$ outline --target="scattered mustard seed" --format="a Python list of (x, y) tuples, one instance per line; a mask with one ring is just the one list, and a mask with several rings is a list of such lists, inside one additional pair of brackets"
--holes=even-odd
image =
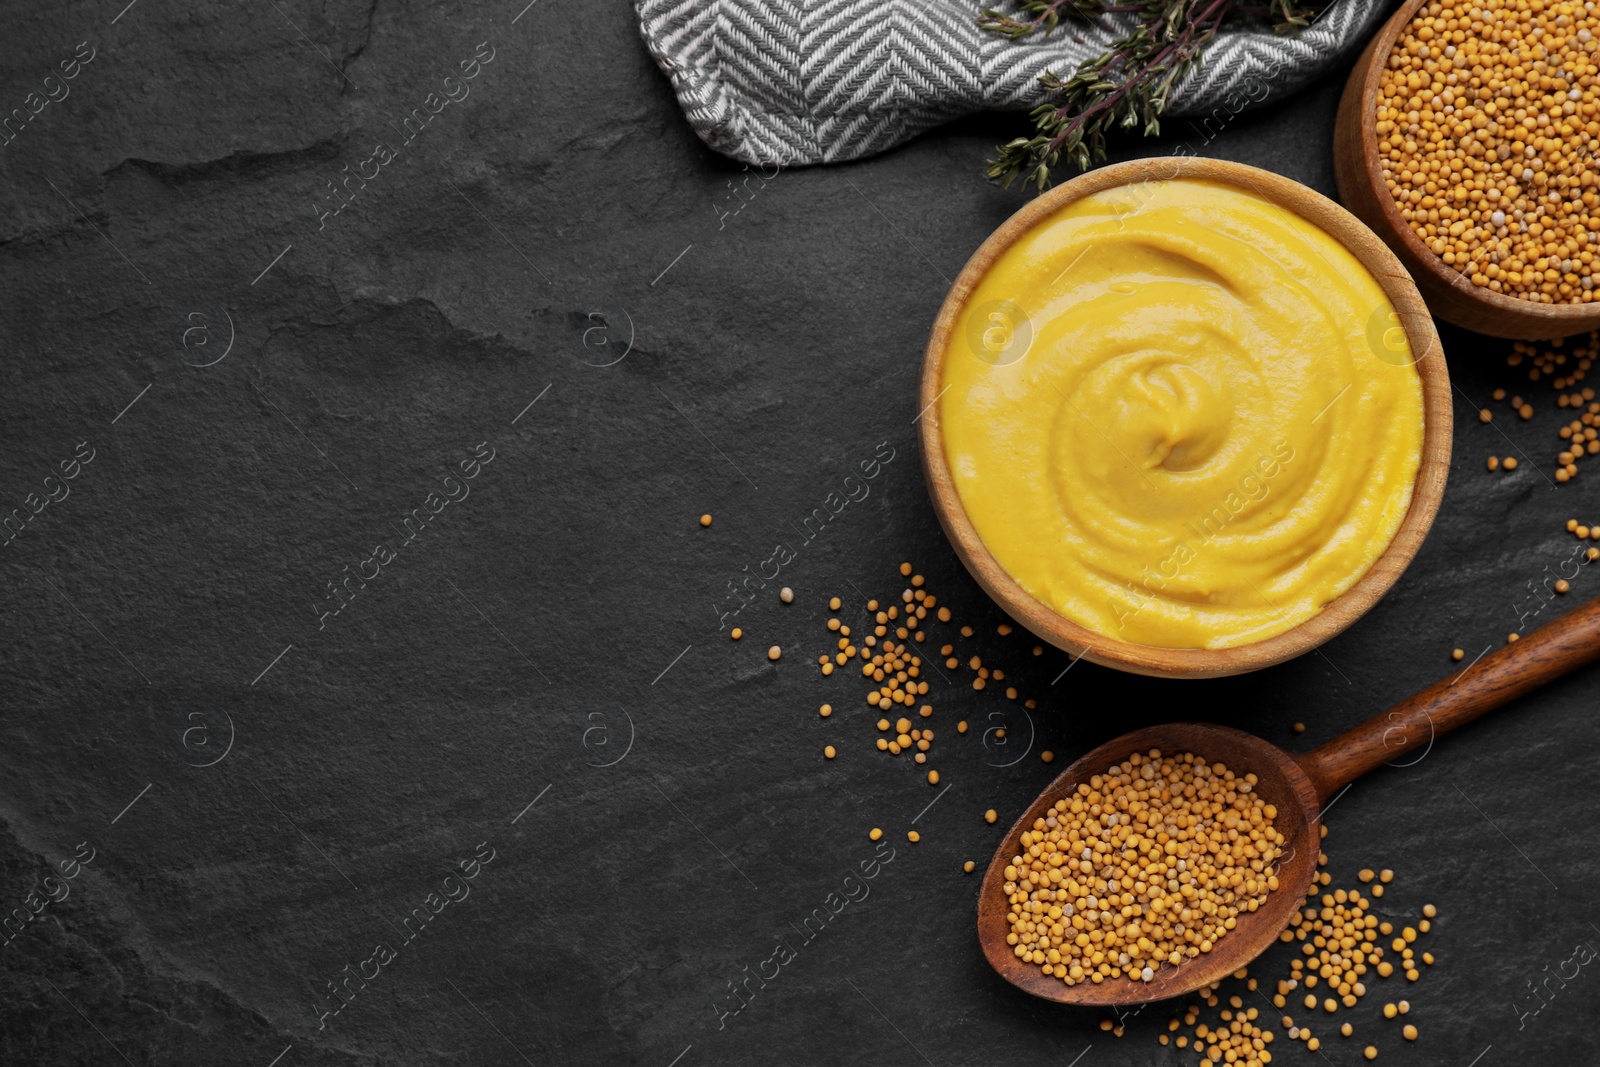
[(1506, 471), (1513, 471), (1517, 469), (1518, 463), (1515, 457), (1506, 457), (1501, 464)]
[(1459, 648), (1456, 648), (1452, 651), (1451, 656), (1452, 660), (1459, 662), (1463, 659), (1465, 654), (1463, 649)]
[(984, 818), (987, 823), (992, 824), (996, 822), (998, 817), (996, 810), (991, 808), (984, 813)]
[(796, 597), (791, 587), (783, 587), (780, 592), (780, 599), (783, 603), (788, 604), (792, 603)]
[(1494, 456), (1489, 456), (1486, 461), (1487, 470), (1492, 472), (1497, 470), (1500, 465), (1500, 461), (1498, 457)]
[(1376, 1047), (1369, 1045), (1363, 1051), (1363, 1056), (1369, 1061), (1377, 1059), (1378, 1051)]
[(831, 716), (833, 710), (830, 704), (825, 703), (820, 707), (819, 712), (820, 716), (825, 718)]
[(1402, 1028), (1402, 1034), (1405, 1039), (1409, 1041), (1416, 1041), (1418, 1036), (1418, 1031), (1415, 1025), (1408, 1024)]
[(920, 842), (920, 836), (919, 832), (915, 830), (908, 831), (907, 837), (910, 842), (915, 843)]
[(1040, 755), (1041, 761), (1045, 763), (1051, 763), (1054, 759), (1054, 753), (1049, 750), (1043, 750)]
[(1342, 1025), (1340, 1030), (1341, 1036), (1348, 1038), (1353, 1035), (1353, 1027), (1351, 1023), (1347, 1022)]
[(964, 872), (971, 873), (975, 870), (975, 865), (974, 861), (968, 860), (963, 865)]
[(872, 828), (869, 833), (869, 840), (876, 841), (881, 839), (883, 832), (880, 828)]
[(937, 770), (930, 770), (927, 775), (927, 779), (930, 785), (936, 785), (940, 782), (940, 777)]
[(1293, 725), (1293, 731), (1297, 734), (1305, 733), (1306, 725), (1302, 722), (1295, 722)]
[(777, 661), (781, 656), (782, 652), (780, 646), (774, 645), (768, 649), (767, 655), (770, 661)]
[(841, 608), (842, 602), (840, 598), (835, 596), (829, 600), (829, 605), (830, 610), (837, 611)]
[(1489, 423), (1492, 419), (1492, 413), (1490, 409), (1484, 408), (1479, 411), (1478, 416), (1481, 423)]
[(713, 519), (711, 514), (707, 513), (700, 517), (699, 522), (702, 527), (709, 527), (712, 523)]
[(824, 754), (826, 758), (830, 760), (835, 758), (836, 754), (835, 746), (829, 745), (824, 747)]
[(736, 627), (731, 630), (731, 639), (737, 641), (743, 636), (742, 628)]

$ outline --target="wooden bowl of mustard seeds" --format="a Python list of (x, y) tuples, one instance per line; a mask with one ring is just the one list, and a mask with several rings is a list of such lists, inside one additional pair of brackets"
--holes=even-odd
[[(1348, 78), (1337, 114), (1333, 144), (1336, 182), (1342, 203), (1383, 239), (1411, 275), (1432, 313), (1447, 322), (1491, 336), (1522, 339), (1554, 339), (1600, 328), (1600, 287), (1593, 301), (1544, 303), (1509, 295), (1471, 280), (1477, 263), (1469, 261), (1465, 272), (1448, 263), (1413, 230), (1387, 185), (1377, 126), (1383, 75), (1397, 45), (1420, 14), (1447, 13), (1436, 1), (1406, 0), (1368, 44)], [(1482, 84), (1483, 63), (1472, 63), (1455, 70), (1458, 81), (1451, 91), (1485, 88), (1471, 85), (1474, 76)], [(1461, 158), (1470, 157), (1483, 161), (1470, 147)], [(1477, 174), (1503, 173), (1507, 157), (1500, 172), (1478, 169)], [(1492, 100), (1507, 99), (1491, 88)], [(1600, 143), (1585, 130), (1590, 146)], [(1600, 243), (1594, 243), (1594, 254), (1600, 259)], [(1462, 3), (1469, 15), (1476, 4)], [(1600, 208), (1589, 208), (1599, 219)]]
[[(1218, 160), (1179, 157), (1136, 160), (1095, 170), (1061, 185), (1025, 205), (997, 229), (972, 256), (952, 286), (935, 321), (926, 350), (917, 407), (924, 472), (935, 510), (952, 546), (979, 584), (1012, 618), (1057, 647), (1107, 667), (1158, 677), (1187, 678), (1221, 677), (1276, 665), (1316, 648), (1349, 627), (1384, 596), (1416, 554), (1437, 513), (1449, 467), (1452, 417), (1450, 384), (1439, 339), (1427, 309), (1411, 279), (1389, 248), (1356, 218), (1328, 198), (1292, 180), (1248, 166)], [(1424, 424), (1421, 453), (1408, 510), (1388, 546), (1354, 583), (1310, 618), (1275, 636), (1233, 648), (1161, 647), (1118, 639), (1067, 618), (1023, 588), (985, 544), (963, 504), (946, 451), (940, 409), (945, 363), (960, 342), (955, 335), (962, 310), (990, 267), (1015, 241), (1074, 200), (1105, 190), (1173, 179), (1192, 179), (1235, 186), (1275, 204), (1318, 227), (1344, 246), (1380, 285), (1408, 342), (1422, 386)]]

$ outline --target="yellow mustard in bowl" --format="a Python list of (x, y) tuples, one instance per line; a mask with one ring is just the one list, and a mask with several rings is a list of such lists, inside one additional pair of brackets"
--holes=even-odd
[(1073, 201), (1023, 233), (985, 272), (958, 315), (937, 401), (948, 465), (963, 508), (993, 557), (1029, 594), (1070, 620), (1115, 639), (1166, 648), (1228, 648), (1264, 640), (1307, 620), (1359, 580), (1386, 549), (1406, 515), (1421, 458), (1424, 425), (1422, 385), (1392, 305), (1366, 267), (1324, 230), (1261, 197), (1227, 184), (1178, 179), (1118, 187)]

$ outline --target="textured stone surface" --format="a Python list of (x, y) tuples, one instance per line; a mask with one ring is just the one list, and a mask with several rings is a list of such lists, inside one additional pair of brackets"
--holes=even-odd
[[(900, 559), (915, 560), (941, 598), (983, 633), (976, 646), (1043, 701), (1033, 745), (1069, 757), (1129, 727), (1179, 716), (1225, 721), (1290, 745), (1318, 743), (1450, 671), (1448, 651), (1502, 642), (1529, 582), (1571, 550), (1564, 519), (1597, 517), (1591, 473), (1557, 490), (1532, 469), (1490, 478), (1481, 461), (1511, 438), (1546, 469), (1558, 412), (1542, 391), (1536, 419), (1481, 426), (1470, 415), (1509, 376), (1502, 343), (1446, 333), (1459, 397), (1456, 466), (1437, 529), (1387, 601), (1319, 654), (1240, 679), (1178, 685), (1079, 666), (993, 634), (999, 618), (947, 549), (923, 492), (912, 429), (920, 348), (949, 277), (1020, 200), (979, 180), (979, 161), (1015, 120), (970, 120), (866, 164), (778, 174), (737, 215), (729, 182), (746, 176), (696, 143), (639, 43), (627, 5), (211, 4), (45, 5), (8, 16), (0, 108), (18, 107), (85, 40), (95, 56), (0, 154), (4, 509), (20, 508), (74, 452), (94, 456), (0, 553), (6, 604), (0, 615), (0, 889), (7, 911), (64, 891), (0, 951), (0, 1060), (7, 1064), (930, 1063), (1166, 1064), (1153, 1008), (1116, 1041), (1089, 1015), (1029, 1000), (990, 973), (973, 939), (974, 876), (999, 839), (981, 810), (1018, 811), (1052, 774), (1032, 755), (1012, 766), (950, 728), (1012, 707), (994, 690), (935, 689), (945, 796), (874, 751), (859, 678), (817, 676), (826, 595), (894, 595)], [(1595, 876), (1596, 674), (1579, 674), (1351, 789), (1330, 813), (1332, 870), (1395, 867), (1385, 913), (1437, 902), (1436, 965), (1409, 994), (1424, 1040), (1408, 1048), (1377, 1014), (1390, 982), (1351, 1017), (1390, 1063), (1594, 1062), (1598, 977), (1587, 966), (1521, 1027), (1513, 1000), (1600, 934), (1588, 921)], [(1332, 193), (1329, 133), (1339, 85), (1326, 82), (1267, 114), (1240, 116), (1199, 151), (1268, 167)], [(783, 572), (797, 603), (767, 598), (741, 612), (742, 643), (719, 636), (715, 603), (882, 441), (895, 458)], [(869, 857), (873, 825), (885, 827), (894, 859), (808, 944), (793, 929)], [(395, 126), (486, 40), (494, 57), (408, 145)], [(397, 151), (347, 209), (318, 226), (318, 197), (381, 140)], [(798, 950), (742, 1013), (720, 1020), (712, 1005), (784, 936)], [(484, 863), (412, 942), (399, 924), (483, 844)], [(327, 988), (382, 944), (395, 955), (337, 1016)], [(318, 629), (325, 582), (381, 571)], [(395, 525), (445, 491), (458, 495), (407, 545)], [(1325, 1062), (1356, 1063), (1357, 1050), (1322, 1023)], [(1319, 1059), (1279, 1042), (1279, 1064)]]

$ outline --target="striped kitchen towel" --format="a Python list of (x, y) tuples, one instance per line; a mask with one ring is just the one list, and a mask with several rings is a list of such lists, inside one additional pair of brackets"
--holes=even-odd
[[(886, 150), (935, 125), (984, 109), (1027, 110), (1044, 98), (1037, 76), (1047, 70), (1066, 76), (1122, 32), (1125, 23), (1109, 17), (1093, 25), (1064, 21), (1051, 35), (1015, 41), (976, 27), (978, 8), (996, 4), (988, 0), (635, 0), (645, 45), (667, 76), (691, 127), (713, 149), (744, 162), (792, 165), (849, 160)], [(1290, 94), (1351, 56), (1386, 12), (1382, 0), (1333, 0), (1312, 25), (1295, 34), (1275, 34), (1270, 27), (1229, 26), (1213, 41), (1200, 68), (1178, 86), (1167, 114), (1179, 118), (1231, 113)]]

